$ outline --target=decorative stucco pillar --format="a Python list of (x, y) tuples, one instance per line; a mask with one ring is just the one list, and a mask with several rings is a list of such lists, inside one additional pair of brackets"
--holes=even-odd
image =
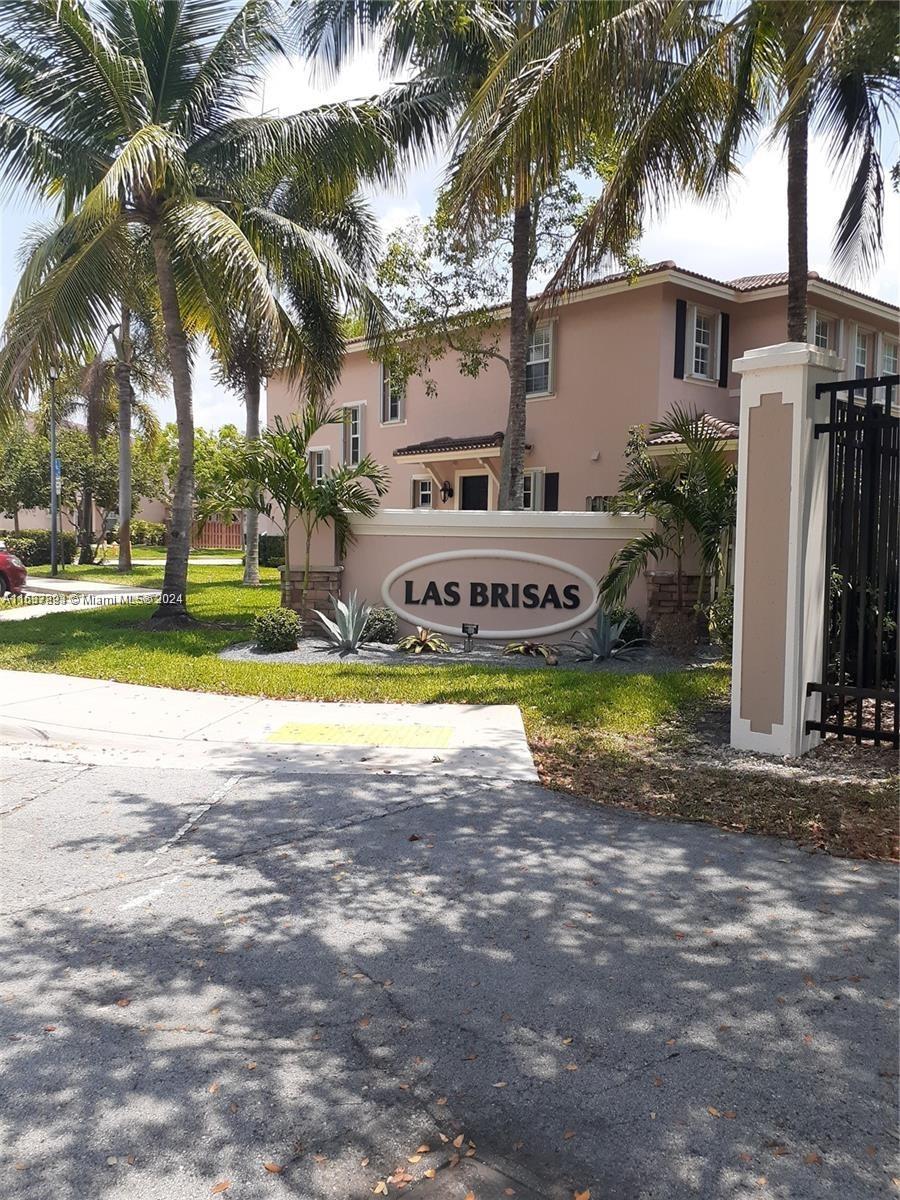
[(840, 377), (844, 362), (836, 354), (801, 343), (786, 343), (749, 351), (732, 366), (742, 377), (741, 386), (735, 574), (734, 640), (730, 743), (737, 748), (782, 756), (801, 756), (819, 741), (818, 733), (805, 734), (805, 722), (815, 698), (806, 699), (806, 683), (820, 679), (822, 659), (826, 557), (827, 437), (814, 438), (814, 424), (828, 420), (827, 400), (815, 400), (815, 384)]

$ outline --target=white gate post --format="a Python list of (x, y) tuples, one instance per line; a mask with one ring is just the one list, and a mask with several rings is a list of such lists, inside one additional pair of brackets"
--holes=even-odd
[(825, 549), (828, 437), (814, 438), (814, 424), (828, 420), (828, 400), (815, 401), (815, 384), (840, 378), (843, 362), (836, 354), (801, 343), (785, 343), (748, 352), (732, 366), (742, 376), (741, 387), (736, 541), (731, 743), (736, 748), (781, 756), (800, 756), (819, 742), (819, 733), (806, 734), (804, 724), (821, 698), (805, 696), (807, 683), (820, 679), (822, 664), (826, 558)]

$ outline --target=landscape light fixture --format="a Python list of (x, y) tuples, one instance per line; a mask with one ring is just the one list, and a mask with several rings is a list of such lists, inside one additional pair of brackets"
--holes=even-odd
[(445, 480), (442, 484), (440, 490), (441, 501), (446, 504), (454, 495), (454, 490), (451, 484)]

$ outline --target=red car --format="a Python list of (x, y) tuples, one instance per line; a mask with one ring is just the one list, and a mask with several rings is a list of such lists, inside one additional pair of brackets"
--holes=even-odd
[(20, 594), (26, 586), (27, 572), (25, 565), (18, 556), (10, 552), (2, 542), (0, 542), (0, 597), (8, 593)]

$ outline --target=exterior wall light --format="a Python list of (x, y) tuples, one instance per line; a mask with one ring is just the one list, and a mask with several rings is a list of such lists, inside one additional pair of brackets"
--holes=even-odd
[(454, 495), (454, 490), (451, 484), (445, 480), (442, 484), (440, 490), (441, 501), (446, 504)]

